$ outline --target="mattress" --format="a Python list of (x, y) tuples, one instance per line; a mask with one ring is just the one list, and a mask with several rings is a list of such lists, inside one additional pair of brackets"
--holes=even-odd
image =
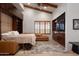
[(15, 41), (19, 43), (19, 44), (26, 43), (31, 43), (33, 45), (37, 44), (36, 43), (36, 38), (35, 34), (20, 34), (16, 36), (2, 36), (2, 39), (8, 41)]

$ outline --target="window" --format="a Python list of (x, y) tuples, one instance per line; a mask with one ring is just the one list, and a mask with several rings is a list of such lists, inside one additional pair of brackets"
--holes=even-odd
[(42, 34), (50, 34), (50, 21), (35, 21), (34, 25), (35, 27), (35, 33), (37, 34), (41, 33)]

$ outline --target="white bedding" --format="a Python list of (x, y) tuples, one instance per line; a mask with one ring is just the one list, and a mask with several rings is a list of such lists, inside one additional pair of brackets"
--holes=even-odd
[(30, 44), (35, 45), (36, 41), (36, 37), (35, 34), (20, 34), (16, 36), (11, 36), (5, 35), (7, 36), (2, 36), (2, 39), (8, 41), (15, 41), (19, 43), (32, 43)]

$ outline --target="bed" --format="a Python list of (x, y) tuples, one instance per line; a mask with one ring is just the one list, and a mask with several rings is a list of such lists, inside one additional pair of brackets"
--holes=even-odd
[(33, 45), (33, 47), (36, 43), (36, 38), (35, 34), (20, 34), (16, 31), (10, 31), (12, 32), (4, 33), (2, 35), (2, 40), (9, 41), (15, 41), (20, 44), (27, 43), (29, 43)]

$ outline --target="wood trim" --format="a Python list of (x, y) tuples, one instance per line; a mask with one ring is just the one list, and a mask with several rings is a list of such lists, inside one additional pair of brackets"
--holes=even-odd
[(1, 13), (2, 9), (1, 8), (1, 4), (0, 7), (0, 41), (1, 39)]
[(1, 5), (0, 7), (0, 41), (1, 39)]
[(35, 7), (28, 5), (24, 5), (24, 7), (30, 8), (36, 10), (44, 12), (51, 14), (53, 13), (50, 11), (49, 11), (42, 9)]

